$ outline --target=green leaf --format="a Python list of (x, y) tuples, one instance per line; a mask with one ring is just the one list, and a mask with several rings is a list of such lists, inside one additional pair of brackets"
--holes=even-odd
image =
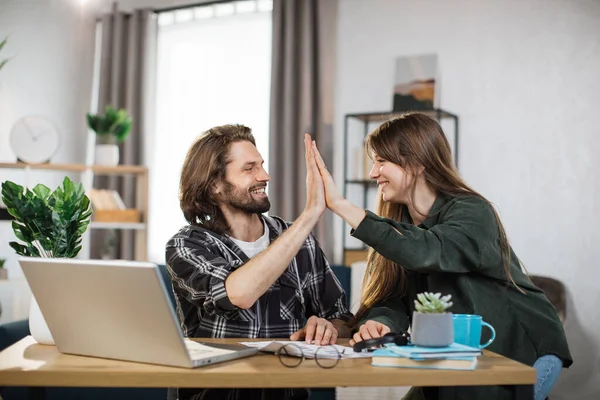
[[(8, 39), (8, 37), (7, 36), (5, 39), (0, 42), (0, 52), (7, 43)], [(10, 58), (6, 59), (5, 59), (1, 61), (0, 62), (0, 71), (10, 59)]]
[(34, 187), (33, 191), (36, 195), (39, 198), (45, 201), (50, 195), (52, 193), (50, 189), (44, 185), (43, 184), (39, 184)]
[(0, 52), (2, 49), (6, 44), (8, 40), (8, 37), (5, 38), (5, 39), (0, 42)]
[(40, 253), (39, 252), (35, 247), (31, 246), (24, 246), (16, 242), (9, 242), (9, 246), (15, 250), (17, 254), (24, 256), (31, 257), (40, 257)]
[(99, 130), (99, 120), (98, 116), (88, 113), (87, 112), (86, 117), (88, 127), (98, 134), (100, 133)]
[(414, 302), (416, 311), (424, 313), (425, 312), (426, 312), (424, 307), (416, 300)]
[(132, 126), (132, 120), (129, 118), (127, 118), (114, 126), (113, 130), (113, 134), (116, 138), (118, 142), (121, 142), (125, 140), (131, 130)]
[(14, 183), (9, 181), (2, 182), (2, 199), (5, 204), (7, 208), (14, 207), (14, 202), (20, 200), (23, 196), (24, 188)]
[(34, 236), (30, 229), (25, 225), (13, 220), (12, 223), (12, 228), (15, 234), (15, 235), (18, 239), (27, 243), (30, 243), (34, 241)]

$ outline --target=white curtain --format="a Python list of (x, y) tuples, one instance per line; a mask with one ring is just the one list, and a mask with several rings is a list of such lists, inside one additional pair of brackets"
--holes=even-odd
[(147, 161), (150, 168), (149, 257), (152, 262), (164, 263), (164, 247), (169, 238), (186, 223), (179, 206), (178, 187), (181, 169), (187, 151), (198, 135), (214, 126), (233, 123), (245, 124), (251, 128), (257, 140), (257, 146), (263, 157), (268, 172), (269, 110), (271, 66), (271, 34), (272, 29), (271, 2), (260, 1), (218, 4), (159, 14), (157, 61), (156, 110), (156, 132), (153, 141), (153, 157)]

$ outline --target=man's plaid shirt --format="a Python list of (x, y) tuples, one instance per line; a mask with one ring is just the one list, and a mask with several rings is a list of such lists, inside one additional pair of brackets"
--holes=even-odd
[[(169, 240), (166, 247), (167, 268), (171, 276), (177, 305), (177, 311), (184, 335), (188, 337), (237, 338), (286, 338), (304, 326), (306, 319), (313, 315), (330, 320), (335, 319), (349, 320), (352, 316), (348, 311), (345, 294), (314, 237), (310, 235), (285, 271), (271, 287), (257, 301), (250, 309), (244, 310), (233, 305), (227, 295), (224, 283), (229, 274), (249, 260), (245, 253), (226, 235), (219, 235), (197, 226), (187, 225)], [(263, 221), (269, 226), (271, 244), (291, 225), (277, 217), (262, 216)], [(302, 290), (304, 305), (298, 290)]]

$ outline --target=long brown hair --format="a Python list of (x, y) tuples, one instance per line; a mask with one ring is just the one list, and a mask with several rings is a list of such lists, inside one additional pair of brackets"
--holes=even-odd
[[(426, 183), (436, 194), (453, 196), (464, 195), (478, 196), (489, 204), (495, 217), (498, 229), (500, 251), (506, 276), (519, 290), (510, 273), (510, 246), (503, 226), (497, 213), (488, 200), (467, 185), (460, 176), (454, 164), (449, 144), (443, 130), (436, 121), (421, 113), (407, 113), (386, 121), (367, 137), (366, 145), (368, 154), (372, 153), (409, 171), (419, 166), (424, 167), (422, 173)], [(370, 249), (367, 260), (368, 269), (363, 281), (360, 306), (355, 321), (359, 321), (377, 303), (395, 295), (406, 293), (406, 273), (405, 269)], [(403, 204), (384, 201), (381, 193), (379, 193), (377, 211), (378, 215), (400, 221), (402, 217)], [(415, 205), (415, 191), (417, 179), (413, 179), (409, 188), (412, 204)]]
[(190, 224), (203, 227), (219, 234), (226, 232), (230, 229), (213, 193), (213, 189), (215, 184), (224, 180), (226, 173), (226, 167), (229, 162), (229, 151), (232, 143), (240, 141), (247, 141), (256, 144), (250, 128), (242, 125), (225, 125), (212, 128), (200, 135), (188, 152), (182, 169), (180, 183), (180, 206), (186, 219)]

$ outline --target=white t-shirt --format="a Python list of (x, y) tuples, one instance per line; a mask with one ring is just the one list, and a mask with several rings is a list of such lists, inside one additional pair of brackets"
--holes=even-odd
[(264, 229), (264, 233), (259, 239), (254, 242), (247, 242), (236, 239), (231, 236), (231, 240), (250, 258), (253, 257), (264, 250), (269, 246), (270, 242), (269, 233), (269, 229), (267, 225), (263, 223)]

